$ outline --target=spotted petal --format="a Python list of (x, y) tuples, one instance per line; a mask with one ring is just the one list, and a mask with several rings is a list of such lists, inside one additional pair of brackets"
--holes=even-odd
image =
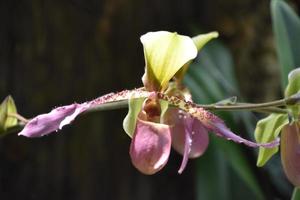
[(183, 159), (178, 173), (182, 173), (186, 166), (188, 158), (195, 158), (200, 156), (204, 153), (207, 148), (209, 140), (208, 133), (201, 123), (196, 119), (176, 108), (169, 108), (163, 121), (171, 126), (172, 145), (175, 150), (182, 155), (183, 155)]
[(184, 64), (191, 60), (195, 58), (197, 54), (197, 49), (192, 39), (189, 37), (165, 31), (160, 31), (156, 32), (150, 32), (140, 37), (144, 48), (144, 53), (146, 65), (145, 73), (143, 77), (143, 81), (144, 85), (148, 91), (159, 91), (164, 90), (167, 86), (169, 81)]
[(222, 122), (216, 122), (218, 123), (213, 123), (211, 127), (213, 127), (212, 129), (217, 135), (233, 141), (238, 143), (242, 143), (248, 146), (253, 147), (260, 147), (269, 148), (273, 148), (279, 145), (279, 138), (277, 138), (273, 141), (268, 143), (256, 143), (243, 138), (239, 136), (234, 133)]
[(165, 166), (168, 160), (170, 152), (171, 146), (171, 138), (170, 127), (167, 125), (151, 122), (149, 122), (138, 119), (134, 135), (131, 143), (130, 150), (130, 154), (133, 165), (140, 171), (145, 174), (150, 175), (155, 173)]
[(229, 140), (232, 140), (238, 143), (244, 143), (244, 144), (252, 147), (256, 147), (273, 148), (279, 145), (279, 138), (277, 138), (273, 141), (268, 143), (257, 143), (249, 141), (235, 134), (228, 128), (226, 126), (222, 120), (215, 115), (201, 107), (198, 106), (192, 102), (188, 101), (185, 101), (174, 96), (170, 97), (167, 95), (160, 93), (159, 93), (158, 97), (164, 100), (169, 102), (169, 104), (177, 107), (194, 117), (195, 119), (199, 120), (204, 127), (208, 130), (214, 132), (219, 136), (226, 138)]

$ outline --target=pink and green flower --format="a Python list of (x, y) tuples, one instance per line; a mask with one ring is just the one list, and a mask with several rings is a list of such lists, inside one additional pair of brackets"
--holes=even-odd
[(214, 32), (197, 36), (193, 38), (165, 31), (160, 31), (156, 32), (150, 32), (140, 37), (144, 48), (145, 64), (145, 72), (142, 78), (144, 87), (132, 90), (125, 90), (121, 92), (108, 94), (91, 101), (80, 104), (77, 103), (53, 109), (50, 113), (39, 115), (30, 120), (19, 134), (28, 137), (39, 137), (54, 132), (71, 123), (78, 115), (108, 104), (123, 101), (128, 101), (129, 111), (123, 122), (123, 127), (125, 131), (132, 139), (130, 147), (130, 154), (133, 165), (140, 171), (145, 174), (154, 174), (163, 168), (167, 163), (172, 146), (179, 153), (183, 155), (182, 163), (177, 172), (182, 173), (189, 159), (196, 158), (202, 155), (205, 151), (209, 142), (208, 132), (212, 132), (219, 136), (238, 143), (243, 143), (248, 146), (270, 148), (276, 147), (279, 143), (278, 138), (272, 138), (275, 140), (264, 143), (257, 143), (249, 141), (233, 133), (220, 118), (194, 103), (188, 90), (183, 86), (181, 82), (190, 62), (196, 57), (199, 50), (210, 40), (217, 37), (218, 33)]

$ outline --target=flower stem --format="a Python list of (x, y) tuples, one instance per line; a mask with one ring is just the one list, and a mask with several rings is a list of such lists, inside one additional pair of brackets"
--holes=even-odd
[[(287, 109), (282, 108), (278, 108), (297, 104), (300, 102), (300, 94), (295, 94), (295, 95), (285, 98), (278, 100), (262, 103), (235, 103), (222, 105), (218, 103), (210, 104), (197, 104), (197, 106), (204, 108), (208, 110), (217, 111), (229, 111), (244, 110), (248, 110), (256, 112), (273, 113), (288, 113)], [(86, 111), (85, 113), (87, 113), (106, 110), (111, 110), (115, 109), (126, 108), (128, 105), (128, 100), (120, 100), (122, 101), (117, 101), (98, 105), (91, 108)]]
[(7, 115), (10, 117), (16, 118), (16, 119), (25, 124), (29, 121), (29, 120), (20, 115), (21, 114), (15, 113), (8, 113)]
[(109, 110), (113, 110), (117, 109), (126, 108), (128, 107), (128, 100), (121, 100), (119, 101), (118, 101), (102, 104), (95, 106), (89, 109), (85, 112), (83, 113), (88, 113), (100, 111)]
[(236, 103), (229, 105), (228, 105), (208, 104), (210, 105), (203, 104), (205, 105), (200, 104), (199, 106), (209, 110), (248, 110), (257, 111), (264, 110), (269, 112), (273, 112), (287, 113), (286, 109), (278, 108), (277, 107), (285, 106), (289, 106), (298, 104), (300, 101), (300, 94), (296, 94), (289, 97), (283, 99), (262, 103)]

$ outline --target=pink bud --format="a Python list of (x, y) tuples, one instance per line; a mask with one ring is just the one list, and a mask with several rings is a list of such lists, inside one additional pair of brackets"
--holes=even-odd
[(300, 151), (299, 124), (295, 123), (291, 124), (293, 125), (286, 125), (283, 129), (282, 133), (281, 134), (281, 158), (284, 171), (286, 175), (289, 180), (294, 186), (299, 187), (300, 185)]

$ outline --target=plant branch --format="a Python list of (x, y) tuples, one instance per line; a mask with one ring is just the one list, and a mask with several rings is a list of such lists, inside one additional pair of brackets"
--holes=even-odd
[(98, 105), (90, 108), (86, 111), (83, 113), (90, 113), (99, 111), (112, 110), (124, 108), (127, 108), (128, 106), (128, 100), (120, 100), (122, 101), (118, 101), (102, 104)]
[[(261, 110), (266, 110), (266, 109), (270, 111), (272, 110), (277, 111), (284, 112), (286, 113), (284, 109), (278, 108), (275, 107), (288, 106), (295, 105), (299, 103), (300, 101), (300, 94), (297, 93), (297, 94), (291, 96), (283, 99), (273, 101), (262, 103), (236, 103), (228, 105), (210, 104), (208, 105), (204, 104), (200, 104), (199, 106), (209, 110), (250, 110), (254, 111)], [(274, 109), (274, 108), (277, 108), (275, 110)]]
[[(197, 104), (197, 106), (202, 107), (208, 110), (217, 111), (231, 111), (244, 110), (248, 110), (256, 112), (273, 113), (287, 113), (287, 110), (283, 108), (278, 107), (282, 107), (294, 105), (298, 104), (300, 101), (300, 94), (296, 94), (294, 95), (283, 99), (262, 103), (238, 103), (226, 104), (222, 105), (218, 103), (210, 104)], [(117, 101), (98, 105), (91, 108), (84, 113), (88, 113), (100, 111), (117, 109), (124, 108), (128, 107), (128, 101), (126, 100), (120, 100), (122, 101)]]
[(29, 120), (20, 115), (21, 114), (15, 113), (8, 113), (7, 116), (12, 117), (17, 119), (21, 122), (25, 124), (28, 123)]

